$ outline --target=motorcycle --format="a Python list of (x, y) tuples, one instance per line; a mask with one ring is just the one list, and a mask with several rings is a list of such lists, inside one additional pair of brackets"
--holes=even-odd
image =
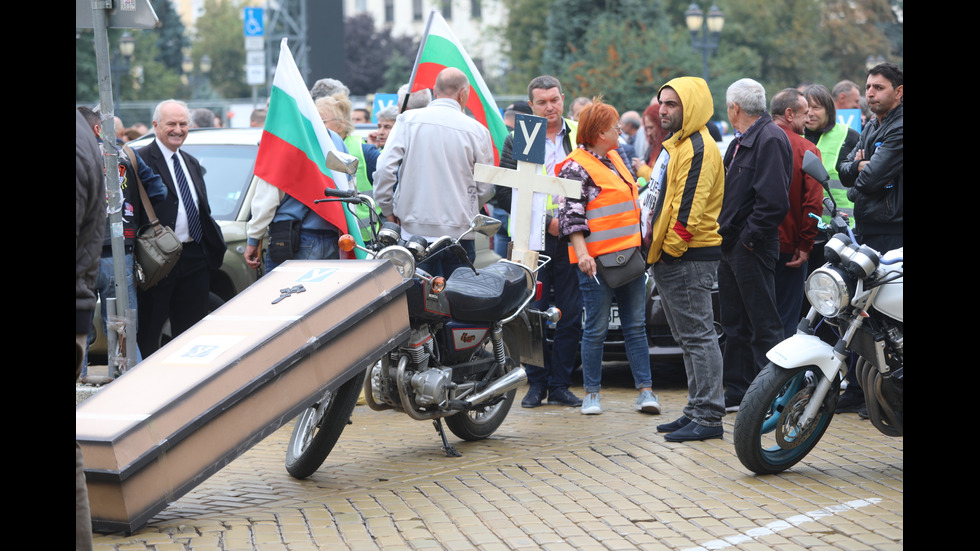
[[(371, 195), (327, 189), (323, 201), (341, 201), (351, 207), (367, 205), (371, 214), (371, 240), (361, 248), (350, 235), (341, 236), (339, 248), (350, 253), (356, 247), (369, 258), (390, 260), (403, 278), (413, 282), (406, 293), (411, 331), (408, 341), (385, 353), (376, 364), (311, 405), (298, 416), (286, 453), (286, 470), (294, 478), (306, 478), (318, 469), (333, 448), (349, 421), (362, 387), (366, 403), (373, 411), (395, 409), (417, 420), (431, 420), (442, 441), (442, 448), (448, 457), (461, 455), (449, 442), (442, 425), (442, 418), (453, 434), (466, 441), (485, 439), (497, 430), (509, 412), (518, 387), (528, 380), (521, 362), (544, 359), (540, 336), (542, 320), (557, 322), (561, 314), (555, 307), (541, 312), (527, 307), (541, 296), (535, 275), (550, 259), (543, 256), (534, 269), (503, 259), (477, 271), (458, 242), (473, 231), (492, 237), (500, 227), (500, 221), (484, 215), (475, 216), (466, 232), (456, 238), (444, 236), (430, 244), (423, 238), (402, 239), (399, 225), (381, 220)], [(418, 263), (440, 254), (456, 254), (469, 266), (455, 270), (449, 277), (435, 277), (417, 268)], [(356, 172), (356, 158), (332, 152), (328, 154), (327, 166), (351, 174)]]
[[(882, 253), (856, 241), (846, 219), (829, 196), (823, 202), (833, 218), (829, 224), (818, 222), (820, 229), (832, 235), (825, 245), (825, 264), (811, 273), (805, 281), (805, 295), (812, 306), (797, 328), (797, 333), (772, 348), (766, 356), (771, 361), (752, 382), (741, 403), (734, 426), (734, 445), (737, 456), (743, 465), (757, 474), (771, 474), (781, 472), (795, 465), (813, 449), (830, 425), (840, 396), (841, 383), (847, 369), (854, 369), (865, 397), (870, 421), (882, 434), (893, 436), (903, 436), (903, 248)], [(829, 176), (816, 155), (806, 152), (802, 169), (829, 190)], [(831, 325), (837, 340), (832, 345), (815, 334), (822, 323)]]

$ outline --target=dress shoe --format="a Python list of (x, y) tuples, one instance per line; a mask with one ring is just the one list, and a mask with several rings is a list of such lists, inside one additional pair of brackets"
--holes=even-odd
[(865, 401), (863, 392), (849, 392), (845, 391), (841, 396), (836, 407), (835, 413), (858, 413), (861, 409), (865, 407)]
[(677, 419), (669, 423), (658, 425), (656, 428), (657, 432), (664, 433), (668, 433), (676, 431), (682, 428), (692, 422), (692, 420), (686, 416), (682, 416)]
[(548, 404), (553, 405), (576, 407), (580, 406), (583, 400), (577, 397), (566, 387), (564, 388), (550, 389), (548, 395)]
[(543, 400), (547, 394), (547, 388), (543, 386), (531, 385), (526, 395), (521, 402), (521, 406), (525, 408), (532, 408), (541, 406)]
[(722, 426), (717, 426), (711, 427), (701, 425), (695, 422), (691, 422), (684, 427), (669, 433), (664, 436), (665, 441), (677, 442), (696, 441), (717, 438), (722, 438), (724, 430)]

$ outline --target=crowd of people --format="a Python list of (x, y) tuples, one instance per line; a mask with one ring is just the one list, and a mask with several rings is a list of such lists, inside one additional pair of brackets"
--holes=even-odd
[[(636, 276), (611, 285), (606, 259), (641, 256), (654, 275), (672, 335), (682, 349), (689, 397), (679, 417), (655, 427), (667, 441), (684, 442), (723, 437), (722, 416), (737, 410), (748, 386), (766, 363), (766, 351), (795, 330), (802, 306), (802, 283), (809, 264), (822, 261), (816, 223), (825, 191), (801, 169), (804, 152), (818, 153), (831, 178), (830, 196), (853, 217), (858, 241), (882, 252), (903, 246), (903, 71), (893, 63), (882, 63), (868, 70), (864, 96), (869, 114), (860, 133), (837, 120), (836, 110), (861, 108), (860, 86), (846, 80), (829, 89), (819, 84), (779, 90), (767, 105), (765, 87), (746, 77), (726, 89), (727, 120), (736, 133), (723, 156), (716, 142), (720, 135), (707, 82), (697, 77), (677, 77), (665, 83), (642, 111), (619, 112), (600, 97), (574, 99), (566, 113), (562, 84), (546, 74), (528, 83), (528, 102), (511, 105), (503, 114), (511, 131), (500, 154), (500, 166), (514, 169), (512, 120), (520, 111), (546, 119), (544, 173), (581, 182), (581, 198), (547, 197), (545, 253), (553, 260), (539, 275), (547, 297), (564, 312), (540, 366), (527, 365), (529, 388), (520, 405), (529, 409), (546, 404), (581, 408), (582, 415), (600, 414), (603, 351), (612, 300), (616, 300), (637, 396), (634, 408), (641, 413), (660, 414), (645, 336), (645, 278)], [(380, 215), (402, 226), (403, 237), (461, 235), (474, 215), (484, 210), (506, 221), (511, 207), (509, 192), (473, 179), (474, 164), (494, 164), (493, 142), (487, 128), (465, 113), (471, 82), (459, 68), (441, 70), (432, 91), (400, 91), (398, 104), (376, 114), (377, 129), (366, 142), (352, 132), (355, 122), (370, 120), (367, 109), (353, 109), (346, 86), (333, 79), (321, 79), (310, 92), (334, 147), (360, 160), (350, 184), (374, 195)], [(176, 336), (206, 316), (211, 272), (220, 267), (227, 247), (210, 210), (201, 162), (181, 149), (190, 128), (221, 125), (213, 112), (170, 99), (155, 106), (152, 123), (153, 141), (131, 155), (123, 144), (148, 130), (115, 123), (123, 206), (123, 227), (130, 306), (137, 311), (137, 360), (156, 351), (165, 320)], [(114, 296), (114, 274), (101, 161), (101, 121), (98, 114), (80, 107), (76, 115), (76, 380), (84, 379), (96, 299)], [(339, 229), (278, 188), (260, 180), (253, 197), (244, 256), (249, 266), (271, 268), (289, 258), (337, 259)], [(150, 290), (136, 290), (132, 260), (135, 231), (149, 220), (138, 189), (144, 189), (156, 217), (182, 240), (183, 250), (172, 272)], [(79, 448), (76, 442), (76, 529), (86, 539), (85, 485)], [(864, 398), (857, 381), (849, 377), (837, 412), (861, 412)], [(419, 266), (431, 274), (448, 276), (463, 263), (450, 254)], [(717, 285), (726, 344), (721, 350), (713, 324), (712, 289)], [(584, 399), (572, 393), (572, 370), (581, 355)], [(505, 256), (509, 238), (505, 223), (494, 248)], [(255, 110), (250, 124), (262, 127), (267, 110)], [(473, 240), (464, 241), (471, 262), (476, 256)]]
[[(711, 93), (702, 78), (680, 76), (664, 84), (644, 109), (620, 112), (601, 98), (574, 98), (566, 108), (562, 83), (545, 74), (527, 84), (527, 102), (515, 102), (502, 113), (509, 130), (498, 161), (501, 167), (516, 168), (513, 152), (513, 119), (520, 112), (546, 119), (544, 174), (582, 181), (582, 199), (547, 197), (543, 253), (554, 259), (539, 274), (545, 298), (563, 311), (541, 366), (528, 365), (529, 388), (521, 406), (531, 408), (549, 404), (582, 408), (582, 414), (600, 414), (601, 363), (611, 301), (618, 303), (626, 349), (638, 394), (635, 409), (649, 414), (661, 412), (650, 376), (643, 277), (612, 288), (596, 264), (603, 255), (639, 250), (655, 278), (673, 337), (681, 345), (690, 394), (682, 416), (657, 428), (675, 441), (721, 437), (721, 416), (736, 409), (771, 347), (794, 332), (803, 307), (802, 283), (808, 267), (822, 261), (822, 244), (813, 215), (822, 215), (825, 190), (800, 168), (804, 151), (818, 153), (831, 177), (830, 196), (854, 218), (860, 240), (879, 250), (902, 246), (902, 70), (887, 62), (868, 70), (865, 98), (871, 114), (862, 133), (837, 120), (836, 110), (862, 108), (860, 87), (848, 80), (829, 88), (817, 83), (778, 91), (768, 104), (764, 87), (752, 79), (740, 79), (726, 89), (727, 122), (736, 134), (723, 156), (716, 143), (721, 136)], [(334, 79), (319, 79), (309, 91), (335, 148), (360, 160), (350, 184), (374, 196), (380, 216), (401, 225), (404, 237), (461, 235), (476, 212), (487, 212), (504, 222), (492, 245), (502, 257), (508, 253), (511, 192), (473, 179), (474, 164), (493, 164), (493, 142), (488, 130), (465, 112), (471, 83), (463, 72), (449, 67), (440, 73), (432, 90), (400, 90), (397, 104), (376, 113), (377, 129), (365, 140), (353, 132), (355, 124), (372, 120), (367, 108), (354, 108), (346, 85)], [(160, 327), (169, 318), (174, 336), (206, 316), (209, 273), (220, 265), (226, 247), (210, 212), (200, 162), (180, 150), (189, 128), (220, 125), (220, 116), (173, 99), (158, 104), (151, 125), (156, 138), (131, 160), (120, 156), (126, 228), (127, 266), (131, 265), (133, 237), (147, 216), (129, 177), (137, 175), (162, 223), (173, 228), (185, 246), (174, 272), (151, 290), (138, 291), (130, 281), (131, 305), (137, 310), (139, 358), (158, 348)], [(337, 259), (339, 230), (279, 188), (259, 180), (252, 202), (244, 257), (249, 267), (270, 269), (288, 258)], [(106, 237), (96, 291), (103, 299), (114, 291), (111, 248)], [(448, 276), (462, 263), (452, 255), (439, 255), (439, 262), (420, 266), (431, 274)], [(859, 411), (864, 400), (857, 382), (849, 380), (840, 411)], [(713, 324), (712, 289), (717, 289), (726, 345), (720, 348)], [(574, 395), (571, 376), (579, 356), (582, 362), (585, 398)], [(99, 115), (80, 107), (83, 119), (100, 139)], [(256, 109), (250, 124), (262, 126), (267, 109)], [(126, 142), (126, 130), (117, 119), (117, 146)], [(463, 240), (469, 258), (475, 260), (474, 240)], [(358, 212), (364, 239), (369, 212)]]

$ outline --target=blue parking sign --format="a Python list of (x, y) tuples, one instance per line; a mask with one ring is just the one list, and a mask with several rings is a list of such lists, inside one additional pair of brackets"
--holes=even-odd
[(264, 36), (264, 8), (246, 7), (243, 8), (244, 16), (244, 36)]

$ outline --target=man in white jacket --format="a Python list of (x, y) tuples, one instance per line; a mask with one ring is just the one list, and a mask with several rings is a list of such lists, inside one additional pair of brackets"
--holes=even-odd
[[(374, 177), (374, 197), (382, 212), (389, 220), (401, 224), (404, 235), (423, 237), (431, 241), (444, 235), (458, 236), (468, 230), (470, 221), (493, 194), (493, 185), (474, 181), (473, 170), (476, 163), (494, 165), (492, 138), (488, 130), (476, 120), (466, 115), (463, 110), (469, 96), (470, 84), (465, 74), (457, 68), (445, 68), (438, 74), (434, 91), (435, 98), (426, 108), (407, 111), (398, 116), (379, 159)], [(449, 276), (455, 268), (464, 264), (451, 252), (447, 251), (421, 264), (420, 268), (433, 275)], [(471, 261), (475, 260), (475, 243), (472, 235), (462, 243)]]

